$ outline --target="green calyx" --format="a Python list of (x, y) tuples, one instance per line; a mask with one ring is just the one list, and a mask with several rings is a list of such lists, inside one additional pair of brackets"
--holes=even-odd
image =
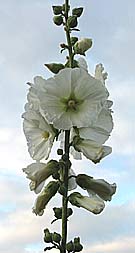
[(51, 72), (55, 74), (60, 73), (58, 72), (66, 67), (62, 64), (60, 63), (59, 63), (52, 63), (48, 64), (44, 64)]

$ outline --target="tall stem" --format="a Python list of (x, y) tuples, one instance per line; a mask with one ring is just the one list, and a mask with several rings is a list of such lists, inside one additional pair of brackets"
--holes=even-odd
[[(64, 181), (65, 193), (62, 200), (62, 246), (61, 244), (62, 248), (61, 253), (66, 253), (67, 232), (67, 215), (68, 201), (67, 196), (68, 198), (68, 180), (69, 164), (69, 150), (70, 134), (70, 130), (66, 130), (65, 133), (65, 146), (64, 148), (66, 160), (65, 162), (65, 166), (64, 177), (63, 176)], [(69, 58), (70, 67), (72, 68), (73, 66), (73, 57), (72, 46), (70, 36), (70, 32), (69, 28), (67, 24), (68, 16), (68, 12), (69, 0), (65, 0), (65, 27), (67, 43), (68, 44)]]
[(69, 163), (69, 142), (70, 134), (70, 130), (66, 130), (65, 133), (65, 156), (66, 162), (65, 160), (64, 177), (64, 186), (65, 190), (64, 195), (62, 199), (62, 246), (61, 244), (62, 248), (62, 253), (65, 253), (66, 251), (67, 232), (67, 215), (68, 199), (67, 201), (68, 193), (68, 179)]

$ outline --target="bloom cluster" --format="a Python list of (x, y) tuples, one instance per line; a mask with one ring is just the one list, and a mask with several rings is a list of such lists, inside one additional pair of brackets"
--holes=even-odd
[[(42, 159), (48, 159), (53, 145), (56, 140), (60, 141), (60, 147), (64, 150), (64, 130), (70, 130), (70, 152), (74, 159), (81, 159), (83, 154), (88, 159), (95, 163), (97, 163), (106, 156), (111, 153), (111, 147), (104, 145), (105, 141), (108, 139), (113, 128), (112, 112), (111, 107), (113, 102), (108, 99), (109, 94), (105, 86), (105, 81), (107, 77), (107, 73), (105, 72), (102, 64), (98, 64), (95, 69), (95, 76), (90, 75), (88, 72), (88, 67), (84, 58), (78, 58), (78, 67), (74, 68), (65, 68), (61, 70), (51, 78), (45, 79), (40, 76), (36, 76), (34, 79), (34, 83), (28, 83), (30, 87), (27, 96), (27, 102), (25, 106), (25, 111), (22, 116), (23, 118), (23, 127), (27, 142), (29, 154), (36, 161), (25, 168), (23, 170), (31, 181), (30, 184), (30, 189), (35, 191), (35, 193), (40, 193), (35, 203), (33, 210), (34, 214), (42, 215), (45, 208), (51, 197), (55, 195), (60, 186), (60, 181), (62, 180), (61, 163), (52, 159), (46, 164), (42, 162)], [(108, 190), (108, 183), (102, 180), (96, 181), (87, 178), (87, 181), (93, 182), (94, 188), (90, 189), (88, 189), (94, 193), (89, 196), (83, 196), (79, 193), (72, 193), (69, 199), (72, 205), (81, 206), (96, 214), (101, 212), (104, 207), (104, 201), (110, 200), (116, 189), (116, 185), (109, 185), (109, 197), (102, 199), (100, 192), (104, 186)], [(69, 174), (68, 190), (74, 190), (78, 185), (82, 187), (80, 181), (80, 176), (76, 176), (70, 165)], [(51, 176), (57, 181), (52, 181), (43, 188), (45, 184), (45, 180), (50, 177)], [(81, 182), (86, 182), (86, 177), (82, 176)], [(98, 193), (94, 190), (97, 185), (99, 186), (99, 191)], [(89, 203), (90, 204), (81, 204), (84, 202)]]

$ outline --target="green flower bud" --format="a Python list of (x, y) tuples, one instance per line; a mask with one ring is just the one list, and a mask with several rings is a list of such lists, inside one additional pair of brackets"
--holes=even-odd
[(80, 243), (80, 237), (76, 237), (75, 239), (74, 237), (74, 243), (77, 244), (75, 243)]
[(72, 15), (77, 15), (75, 16), (80, 17), (81, 16), (83, 12), (83, 8), (81, 7), (79, 8), (74, 8), (72, 11)]
[(62, 195), (65, 196), (66, 190), (65, 186), (62, 184), (59, 188), (58, 192)]
[(67, 218), (73, 214), (73, 210), (70, 208), (68, 208), (67, 211)]
[(65, 68), (65, 66), (64, 65), (59, 63), (60, 64), (55, 63), (51, 63), (49, 64), (44, 64), (50, 71), (56, 74), (61, 70)]
[(62, 149), (58, 149), (57, 152), (58, 155), (63, 155), (63, 150)]
[(53, 209), (55, 217), (58, 219), (61, 219), (62, 217), (62, 208), (58, 208), (54, 207)]
[(60, 16), (54, 16), (53, 20), (56, 25), (59, 26), (63, 23), (63, 18), (60, 14)]
[(54, 15), (57, 15), (62, 14), (62, 6), (52, 6)]
[(73, 28), (77, 26), (78, 22), (77, 21), (77, 16), (73, 15), (74, 16), (69, 16), (67, 22), (69, 28)]
[(79, 252), (82, 251), (83, 247), (80, 243), (75, 243), (74, 246), (74, 250), (75, 252)]
[(61, 239), (61, 235), (55, 232), (52, 234), (52, 240), (57, 243), (60, 243)]
[(78, 38), (76, 37), (71, 37), (70, 41), (71, 39), (71, 44), (74, 45), (78, 40)]
[(49, 232), (49, 229), (45, 229), (44, 232), (44, 242), (48, 243), (52, 242), (52, 233)]
[(92, 47), (92, 39), (87, 38), (83, 38), (85, 39), (82, 39), (78, 41), (74, 44), (74, 50), (75, 54), (85, 55), (85, 52)]
[(74, 251), (74, 243), (71, 241), (67, 243), (66, 246), (67, 251), (70, 252)]

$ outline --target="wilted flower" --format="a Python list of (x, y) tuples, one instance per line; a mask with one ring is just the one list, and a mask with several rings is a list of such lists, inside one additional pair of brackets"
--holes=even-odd
[(110, 201), (112, 197), (113, 193), (114, 195), (116, 191), (116, 183), (110, 184), (103, 179), (95, 179), (87, 175), (83, 174), (79, 174), (76, 178), (76, 181), (79, 186), (84, 189), (87, 190), (90, 195), (97, 195), (101, 198), (106, 201)]
[(35, 213), (35, 214), (40, 216), (43, 215), (44, 211), (45, 208), (48, 203), (53, 196), (57, 193), (59, 186), (59, 182), (53, 181), (52, 181), (47, 184), (47, 185), (43, 190), (38, 196), (35, 202), (35, 204), (33, 208), (33, 213)]
[(24, 133), (26, 137), (28, 148), (28, 150), (30, 154), (33, 159), (38, 161), (44, 158), (47, 159), (48, 159), (53, 143), (55, 136), (55, 132), (53, 127), (47, 123), (47, 122), (37, 110), (37, 112), (33, 110), (28, 109), (22, 116), (24, 119), (23, 123), (23, 127)]
[(97, 117), (102, 108), (103, 104), (106, 100), (109, 95), (104, 85), (100, 81), (89, 75), (86, 71), (81, 68), (76, 68), (72, 69), (67, 67), (66, 69), (62, 70), (52, 78), (47, 79), (45, 87), (46, 91), (39, 92), (38, 94), (40, 101), (41, 108), (48, 122), (53, 124), (55, 128), (66, 130), (71, 129), (71, 127), (76, 126), (79, 128), (82, 127), (86, 127), (90, 126)]
[(25, 172), (27, 176), (27, 178), (31, 180), (30, 185), (30, 190), (34, 190), (36, 192), (34, 193), (39, 193), (42, 189), (44, 185), (46, 179), (54, 173), (58, 171), (59, 168), (58, 163), (57, 161), (53, 160), (51, 160), (46, 164), (38, 162), (34, 163), (33, 163), (29, 165), (25, 168), (24, 167), (23, 172)]
[(89, 196), (84, 196), (77, 192), (72, 193), (69, 197), (69, 202), (73, 205), (78, 206), (76, 207), (81, 207), (95, 214), (98, 214), (102, 212), (105, 206), (104, 201), (100, 198), (98, 196), (94, 196), (88, 197)]

